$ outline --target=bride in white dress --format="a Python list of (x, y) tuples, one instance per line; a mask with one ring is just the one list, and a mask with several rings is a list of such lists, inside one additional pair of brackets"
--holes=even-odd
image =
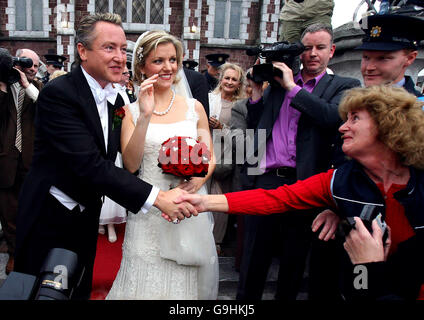
[[(140, 84), (139, 100), (126, 108), (126, 113), (122, 124), (121, 143), (125, 168), (133, 172), (139, 171), (139, 177), (160, 188), (166, 190), (175, 185), (191, 193), (206, 193), (205, 183), (214, 169), (214, 163), (210, 164), (208, 175), (204, 178), (193, 178), (186, 182), (180, 182), (176, 177), (162, 173), (158, 165), (158, 156), (161, 143), (173, 136), (189, 136), (205, 142), (212, 152), (212, 146), (207, 117), (203, 107), (197, 100), (176, 94), (174, 89), (178, 71), (182, 63), (182, 45), (176, 38), (163, 31), (151, 31), (140, 36), (135, 45), (133, 55), (133, 67), (135, 78)], [(106, 299), (216, 299), (218, 290), (218, 261), (212, 232), (213, 228), (213, 219), (210, 213), (182, 220), (179, 224), (172, 224), (162, 218), (159, 210), (153, 207), (145, 215), (141, 212), (128, 215), (120, 270)]]

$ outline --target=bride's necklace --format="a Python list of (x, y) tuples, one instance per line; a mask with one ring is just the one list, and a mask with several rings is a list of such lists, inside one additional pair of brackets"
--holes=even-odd
[(176, 93), (174, 89), (172, 89), (172, 93), (173, 93), (170, 103), (166, 110), (160, 112), (158, 111), (153, 110), (153, 113), (156, 115), (161, 116), (167, 114), (170, 110), (172, 106), (175, 99)]

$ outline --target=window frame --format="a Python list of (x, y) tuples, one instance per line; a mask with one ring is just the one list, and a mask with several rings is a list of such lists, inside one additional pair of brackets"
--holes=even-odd
[(229, 45), (241, 45), (245, 44), (249, 36), (247, 32), (247, 27), (250, 22), (250, 18), (248, 15), (248, 10), (253, 2), (258, 2), (258, 0), (240, 0), (241, 4), (240, 15), (240, 23), (239, 36), (237, 39), (229, 38), (229, 30), (231, 15), (231, 0), (226, 0), (226, 13), (224, 29), (224, 38), (215, 38), (215, 26), (216, 4), (216, 0), (207, 0), (207, 5), (209, 6), (209, 10), (208, 14), (206, 18), (208, 23), (208, 28), (205, 32), (205, 35), (208, 40), (208, 44)]
[[(128, 22), (128, 21), (132, 21), (132, 0), (125, 0), (127, 4), (126, 10), (127, 14), (127, 22), (122, 23), (124, 30), (130, 32), (137, 32), (149, 30), (153, 29), (157, 30), (161, 30), (170, 31), (169, 16), (171, 15), (170, 0), (165, 0), (163, 5), (164, 9), (163, 24), (139, 23)], [(91, 13), (95, 13), (95, 0), (89, 0), (87, 11)], [(147, 16), (147, 12), (150, 12), (150, 4), (152, 0), (146, 0), (146, 17), (146, 21), (150, 21), (150, 16), (151, 15)], [(113, 12), (113, 2), (118, 0), (108, 0), (108, 4), (109, 8), (108, 12)]]
[[(51, 13), (51, 9), (49, 7), (49, 0), (42, 0), (42, 30), (36, 31), (32, 30), (32, 4), (32, 0), (8, 0), (7, 5), (6, 12), (5, 12), (8, 18), (8, 22), (6, 25), (6, 29), (9, 33), (9, 37), (37, 38), (49, 38), (49, 31), (51, 31), (51, 27), (49, 21)], [(27, 30), (16, 30), (16, 1), (26, 1), (26, 26)], [(29, 24), (31, 27), (28, 28)]]

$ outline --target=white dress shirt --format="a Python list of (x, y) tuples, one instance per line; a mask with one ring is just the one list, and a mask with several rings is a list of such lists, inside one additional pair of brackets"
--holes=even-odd
[[(89, 85), (96, 103), (102, 127), (106, 150), (107, 152), (108, 140), (108, 112), (107, 101), (114, 105), (118, 92), (112, 85), (111, 83), (107, 84), (105, 88), (101, 88), (100, 84), (84, 70), (85, 69), (81, 66), (82, 71)], [(52, 186), (49, 191), (53, 196), (67, 208), (70, 210), (74, 209), (79, 204), (81, 212), (86, 208), (78, 203), (70, 197), (54, 186)], [(154, 186), (153, 187), (149, 196), (141, 209), (144, 214), (151, 208), (158, 195), (160, 189)]]

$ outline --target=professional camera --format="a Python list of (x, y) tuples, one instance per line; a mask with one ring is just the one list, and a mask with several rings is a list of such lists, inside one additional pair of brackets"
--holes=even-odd
[(21, 77), (18, 71), (12, 67), (19, 66), (22, 68), (30, 68), (34, 65), (32, 59), (23, 57), (19, 58), (20, 57), (12, 57), (8, 51), (4, 48), (0, 48), (0, 81), (7, 83), (9, 85), (19, 81)]
[(84, 273), (84, 268), (79, 267), (77, 254), (69, 250), (59, 248), (55, 248), (50, 250), (38, 277), (32, 275), (15, 272), (11, 272), (0, 289), (0, 300), (70, 300), (74, 291), (78, 286)]
[[(363, 208), (359, 217), (362, 221), (369, 232), (372, 234), (373, 230), (372, 225), (373, 220), (376, 220), (383, 233), (383, 243), (387, 241), (388, 233), (387, 224), (383, 221), (381, 212), (378, 210), (377, 206), (366, 204)], [(342, 221), (339, 225), (339, 233), (343, 236), (347, 236), (353, 228), (354, 230), (356, 222), (355, 223), (354, 217), (348, 217)]]
[(250, 56), (258, 56), (261, 58), (265, 59), (265, 63), (253, 66), (253, 77), (249, 72), (247, 77), (257, 83), (260, 83), (264, 81), (272, 81), (274, 76), (283, 77), (282, 72), (278, 69), (273, 67), (272, 62), (275, 61), (284, 63), (292, 70), (293, 74), (297, 74), (300, 69), (300, 63), (298, 56), (306, 49), (301, 42), (290, 43), (285, 41), (275, 43), (270, 47), (265, 48), (261, 47), (247, 49), (246, 54)]

